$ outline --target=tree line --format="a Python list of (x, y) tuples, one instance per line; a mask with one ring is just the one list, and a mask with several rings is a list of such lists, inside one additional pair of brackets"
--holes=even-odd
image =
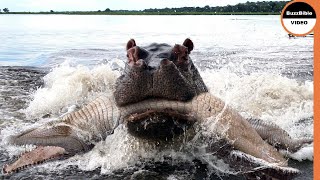
[[(6, 8), (2, 9), (2, 10), (4, 13), (8, 13), (9, 11), (9, 9), (7, 8)], [(0, 13), (1, 13), (1, 9), (0, 8)]]
[[(111, 10), (107, 7), (105, 10), (91, 11), (66, 11), (62, 12), (50, 10), (49, 12), (37, 12), (43, 14), (53, 13), (58, 14), (193, 14), (233, 14), (231, 13), (238, 14), (279, 14), (285, 6), (289, 1), (265, 1), (251, 2), (247, 1), (246, 3), (239, 3), (235, 5), (219, 6), (211, 7), (207, 5), (203, 7), (191, 7), (169, 8), (153, 8), (141, 10)], [(9, 10), (8, 8), (4, 8), (1, 12), (0, 8), (0, 13), (5, 13), (9, 13)], [(16, 13), (27, 13), (25, 12), (10, 12), (11, 13), (15, 14)], [(31, 13), (33, 12), (28, 12)]]
[(234, 5), (221, 6), (211, 7), (207, 5), (208, 6), (200, 7), (187, 7), (175, 8), (151, 9), (153, 8), (142, 10), (145, 12), (218, 12), (216, 13), (223, 12), (268, 12), (277, 13), (281, 12), (284, 7), (289, 1), (267, 1), (251, 2), (247, 1), (246, 3), (241, 3)]

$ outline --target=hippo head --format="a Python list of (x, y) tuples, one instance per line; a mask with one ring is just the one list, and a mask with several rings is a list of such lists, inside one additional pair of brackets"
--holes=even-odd
[(138, 102), (146, 99), (157, 98), (180, 101), (187, 101), (193, 98), (194, 96), (203, 92), (207, 92), (207, 89), (200, 75), (189, 56), (194, 47), (193, 42), (187, 38), (182, 45), (177, 44), (172, 47), (167, 44), (160, 44), (154, 43), (148, 46), (144, 47), (137, 46), (135, 40), (129, 40), (126, 47), (127, 51), (127, 63), (123, 75), (118, 78), (116, 85), (116, 90), (114, 94), (115, 99), (118, 106), (122, 106)]
[[(127, 43), (126, 47), (128, 59), (123, 74), (117, 80), (114, 95), (117, 106), (125, 108), (133, 104), (140, 105), (142, 101), (148, 100), (149, 101), (162, 99), (174, 102), (187, 102), (197, 95), (203, 92), (207, 92), (207, 88), (204, 83), (198, 71), (190, 58), (190, 54), (194, 47), (193, 43), (190, 39), (186, 39), (182, 45), (178, 44), (171, 46), (167, 44), (162, 44), (154, 43), (148, 46), (143, 47), (137, 46), (135, 40), (131, 39)], [(186, 122), (191, 122), (185, 115), (168, 108), (161, 109), (161, 111), (146, 107), (144, 111), (130, 116), (133, 120), (129, 121), (135, 123), (128, 123), (129, 133), (133, 128), (135, 133), (142, 134), (149, 138), (162, 137), (168, 138), (168, 136), (171, 136), (173, 131), (181, 131), (175, 126), (179, 120)]]

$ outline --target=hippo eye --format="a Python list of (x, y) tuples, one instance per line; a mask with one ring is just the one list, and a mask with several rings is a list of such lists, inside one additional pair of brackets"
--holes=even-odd
[(129, 57), (128, 53), (126, 56), (129, 58)]

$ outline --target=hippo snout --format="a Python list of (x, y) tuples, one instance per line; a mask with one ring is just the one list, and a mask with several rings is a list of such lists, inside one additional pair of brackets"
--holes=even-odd
[(128, 58), (126, 67), (121, 77), (118, 78), (116, 85), (116, 89), (114, 93), (115, 100), (118, 106), (123, 106), (152, 98), (180, 101), (188, 101), (198, 94), (203, 92), (207, 92), (207, 90), (202, 79), (189, 56), (190, 53), (193, 49), (193, 44), (190, 39), (186, 39), (182, 45), (177, 44), (172, 47), (167, 44), (160, 44), (154, 43), (149, 46), (143, 47), (137, 46), (135, 40), (132, 39), (127, 42), (127, 56)]

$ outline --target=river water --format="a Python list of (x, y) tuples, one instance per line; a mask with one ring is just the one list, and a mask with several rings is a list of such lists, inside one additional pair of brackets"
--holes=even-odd
[[(0, 158), (0, 166), (13, 160), (23, 151), (33, 148), (32, 146), (19, 147), (8, 144), (8, 137), (12, 135), (55, 119), (72, 108), (83, 105), (103, 93), (112, 94), (113, 85), (126, 61), (125, 45), (130, 38), (134, 38), (138, 45), (147, 45), (153, 42), (176, 44), (181, 44), (185, 38), (191, 38), (195, 46), (191, 56), (211, 92), (224, 100), (246, 117), (255, 117), (276, 123), (295, 138), (313, 137), (313, 37), (289, 38), (281, 25), (279, 16), (140, 16), (42, 15), (0, 15)], [(92, 151), (59, 161), (49, 162), (9, 176), (0, 175), (1, 178), (14, 179), (18, 178), (47, 179), (65, 178), (72, 179), (137, 179), (141, 178), (162, 179), (242, 179), (243, 178), (227, 174), (228, 170), (223, 171), (221, 166), (218, 176), (216, 168), (212, 168), (203, 154), (192, 156), (188, 152), (173, 150), (157, 151), (156, 145), (130, 136), (124, 127), (120, 127), (103, 141), (98, 143)], [(301, 170), (302, 174), (296, 179), (313, 179), (313, 143), (294, 154), (288, 155), (290, 165)]]

